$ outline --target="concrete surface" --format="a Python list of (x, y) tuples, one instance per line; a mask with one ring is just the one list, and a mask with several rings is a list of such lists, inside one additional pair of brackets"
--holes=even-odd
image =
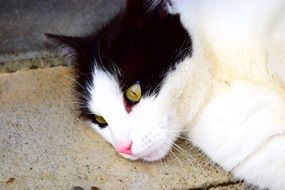
[(0, 73), (10, 73), (15, 72), (20, 70), (23, 71), (33, 69), (41, 68), (45, 68), (59, 66), (67, 66), (67, 62), (61, 57), (56, 56), (52, 55), (54, 56), (38, 57), (26, 58), (18, 60), (12, 60), (2, 63), (2, 65), (0, 61)]
[(135, 162), (124, 159), (117, 155), (111, 146), (103, 141), (96, 133), (77, 118), (74, 110), (71, 86), (72, 78), (70, 67), (57, 67), (55, 68), (41, 69), (0, 74), (0, 189), (69, 189), (78, 186), (88, 190), (97, 187), (101, 189), (184, 189), (214, 187), (227, 183), (231, 184), (231, 178), (222, 170), (213, 164), (202, 154), (185, 142), (180, 145), (192, 155), (185, 157), (180, 153), (175, 151), (162, 162), (149, 163), (137, 161)]

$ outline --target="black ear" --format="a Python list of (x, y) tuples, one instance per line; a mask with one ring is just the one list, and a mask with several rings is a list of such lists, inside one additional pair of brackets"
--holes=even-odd
[(71, 64), (75, 62), (85, 62), (89, 60), (89, 51), (87, 47), (89, 45), (85, 42), (88, 41), (84, 38), (78, 37), (74, 37), (59, 35), (49, 33), (45, 33), (44, 36), (51, 42), (56, 45), (60, 55), (66, 58), (67, 58), (68, 64)]

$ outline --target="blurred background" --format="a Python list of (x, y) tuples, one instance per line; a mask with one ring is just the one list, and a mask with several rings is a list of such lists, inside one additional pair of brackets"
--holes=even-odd
[[(46, 58), (54, 56), (53, 49), (51, 46), (44, 42), (43, 33), (47, 32), (68, 35), (82, 36), (94, 31), (98, 28), (121, 8), (124, 4), (125, 0), (41, 0), (0, 0), (0, 71), (8, 72), (12, 72), (19, 69), (22, 67), (43, 67), (43, 65), (31, 63), (27, 63), (22, 60), (33, 59)], [(21, 60), (20, 65), (13, 62)], [(55, 63), (50, 60), (51, 67)]]

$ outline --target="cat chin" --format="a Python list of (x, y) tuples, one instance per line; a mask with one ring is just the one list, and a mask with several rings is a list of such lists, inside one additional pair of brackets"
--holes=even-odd
[(166, 156), (164, 155), (160, 155), (156, 153), (152, 153), (145, 156), (137, 157), (131, 155), (120, 153), (119, 154), (119, 155), (126, 159), (134, 161), (139, 160), (148, 161), (150, 162), (160, 160)]
[(160, 149), (153, 152), (148, 152), (142, 155), (142, 154), (135, 155), (131, 155), (122, 153), (117, 153), (121, 156), (126, 159), (134, 161), (137, 160), (149, 161), (149, 162), (161, 160), (163, 158), (168, 154), (170, 148), (166, 147), (164, 147)]
[(152, 151), (153, 152), (147, 152), (143, 154), (131, 155), (126, 154), (122, 153), (119, 153), (119, 155), (127, 159), (132, 160), (140, 160), (147, 161), (151, 162), (160, 160), (167, 156), (169, 151), (170, 151), (171, 147), (161, 147), (160, 149)]
[(134, 161), (140, 159), (131, 155), (120, 153), (119, 154), (119, 155), (126, 159)]
[(138, 154), (135, 153), (132, 155), (121, 153), (117, 153), (121, 156), (126, 159), (134, 161), (136, 160), (140, 160), (147, 161), (151, 162), (160, 160), (167, 156), (170, 150), (171, 150), (171, 146), (165, 146), (159, 147), (157, 149), (149, 151), (144, 151), (144, 153), (142, 154), (138, 153)]
[(165, 155), (163, 154), (164, 155), (156, 153), (152, 153), (146, 156), (144, 156), (140, 159), (142, 160), (151, 162), (160, 160), (166, 156), (166, 153)]

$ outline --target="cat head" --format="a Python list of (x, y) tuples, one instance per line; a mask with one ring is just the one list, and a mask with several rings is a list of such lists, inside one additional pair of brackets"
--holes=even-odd
[(125, 8), (108, 23), (94, 34), (84, 37), (72, 37), (50, 34), (46, 34), (47, 38), (57, 43), (64, 54), (73, 65), (76, 72), (76, 90), (81, 114), (99, 134), (112, 144), (118, 153), (129, 159), (157, 160), (163, 158), (169, 151), (179, 132), (180, 124), (176, 116), (176, 106), (180, 92), (172, 83), (176, 80), (172, 76), (176, 69), (176, 65), (185, 55), (190, 54), (191, 40), (180, 22), (179, 16), (168, 14), (165, 1), (157, 1), (153, 3), (148, 0), (128, 0)]

